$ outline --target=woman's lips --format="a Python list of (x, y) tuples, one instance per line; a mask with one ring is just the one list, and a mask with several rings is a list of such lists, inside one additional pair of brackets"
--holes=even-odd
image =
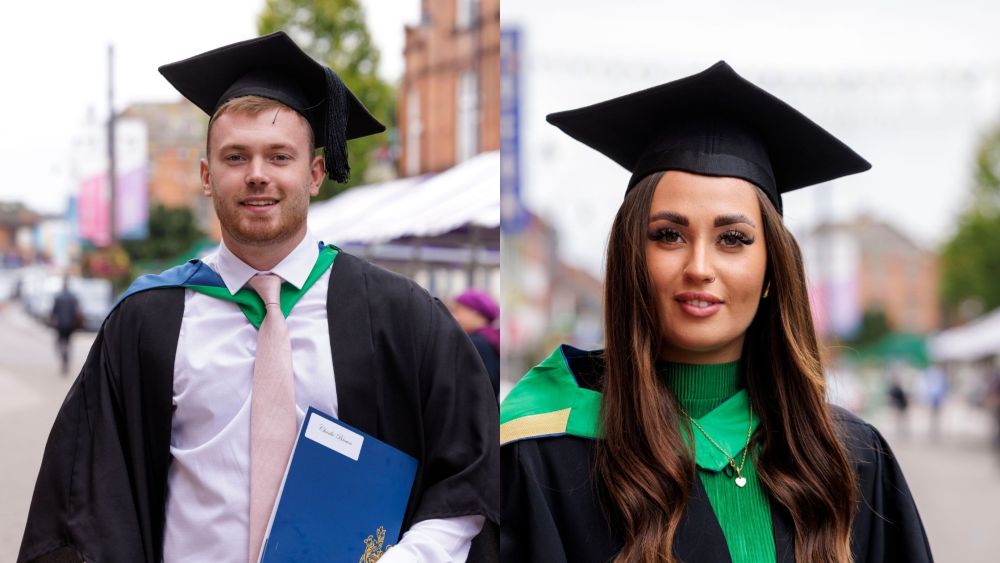
[(722, 300), (715, 296), (710, 294), (699, 292), (685, 292), (675, 296), (675, 299), (679, 304), (682, 311), (692, 316), (700, 318), (708, 317), (718, 312), (723, 304)]

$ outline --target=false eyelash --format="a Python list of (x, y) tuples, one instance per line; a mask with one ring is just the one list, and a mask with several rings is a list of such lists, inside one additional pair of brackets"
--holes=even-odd
[(719, 240), (725, 240), (728, 238), (747, 246), (751, 245), (755, 242), (755, 238), (747, 235), (735, 229), (726, 232), (720, 235)]
[(648, 233), (648, 238), (653, 241), (665, 241), (667, 236), (672, 236), (680, 238), (680, 234), (677, 230), (668, 228), (660, 228), (652, 231)]

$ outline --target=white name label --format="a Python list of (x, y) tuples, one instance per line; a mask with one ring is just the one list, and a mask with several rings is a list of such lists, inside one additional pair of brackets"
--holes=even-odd
[(362, 435), (320, 416), (312, 415), (305, 433), (306, 437), (339, 453), (356, 461), (359, 459), (364, 439)]

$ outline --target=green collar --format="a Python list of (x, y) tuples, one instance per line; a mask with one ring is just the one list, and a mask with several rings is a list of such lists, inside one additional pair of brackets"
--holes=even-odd
[[(739, 464), (741, 453), (747, 441), (748, 421), (751, 432), (757, 428), (759, 420), (756, 414), (749, 410), (749, 396), (745, 389), (735, 394), (713, 410), (696, 419), (710, 436)], [(694, 440), (695, 463), (702, 469), (713, 471), (722, 471), (729, 463), (729, 458), (710, 442), (698, 428), (690, 424), (690, 433)], [(689, 444), (687, 433), (682, 433)]]
[[(225, 286), (220, 287), (200, 285), (189, 285), (188, 288), (212, 297), (236, 303), (254, 327), (259, 329), (265, 314), (265, 306), (262, 299), (252, 288), (244, 287), (235, 294), (231, 294)], [(339, 251), (335, 246), (327, 245), (322, 248), (308, 277), (300, 289), (286, 282), (282, 283), (280, 295), (281, 309), (286, 318), (298, 301), (332, 265)]]
[[(701, 364), (661, 363), (657, 367), (671, 391), (681, 405), (738, 464), (747, 439), (748, 424), (755, 429), (758, 423), (756, 416), (749, 413), (749, 399), (746, 390), (742, 388), (740, 361), (717, 364)], [(688, 423), (694, 442), (695, 462), (700, 468), (711, 471), (720, 471), (728, 465), (729, 459), (695, 425)], [(686, 441), (690, 445), (690, 437), (683, 432)], [(687, 424), (686, 417), (681, 418)], [(752, 415), (752, 422), (747, 418)]]

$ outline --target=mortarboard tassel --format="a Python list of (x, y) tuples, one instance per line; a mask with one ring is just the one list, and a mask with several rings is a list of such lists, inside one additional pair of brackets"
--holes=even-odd
[(325, 158), (328, 176), (340, 184), (348, 181), (350, 174), (346, 141), (346, 131), (348, 116), (347, 109), (346, 88), (339, 76), (330, 69), (325, 67), (327, 87), (330, 97), (327, 117)]

